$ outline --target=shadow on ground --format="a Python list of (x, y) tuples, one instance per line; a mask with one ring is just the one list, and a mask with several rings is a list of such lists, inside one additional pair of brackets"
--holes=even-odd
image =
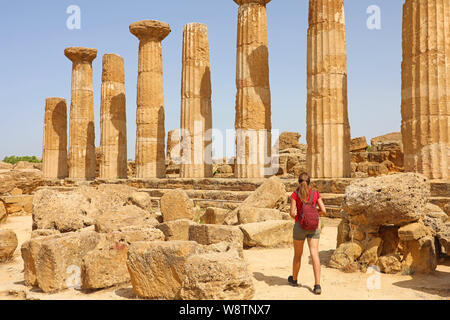
[[(276, 276), (267, 276), (260, 272), (255, 272), (254, 271), (253, 276), (257, 281), (262, 281), (269, 285), (270, 286), (285, 286), (290, 287), (289, 282), (288, 284), (287, 278), (283, 278)], [(313, 291), (311, 287), (305, 285), (299, 284), (299, 288), (305, 288), (309, 290), (311, 292)]]

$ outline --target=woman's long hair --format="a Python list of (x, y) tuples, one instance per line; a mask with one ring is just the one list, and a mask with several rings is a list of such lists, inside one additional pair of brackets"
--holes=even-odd
[(302, 202), (305, 203), (309, 201), (309, 196), (310, 176), (305, 172), (303, 173), (301, 173), (299, 177), (299, 183), (298, 194)]

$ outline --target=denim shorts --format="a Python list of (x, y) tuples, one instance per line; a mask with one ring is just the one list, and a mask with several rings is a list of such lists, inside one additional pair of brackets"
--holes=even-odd
[(305, 230), (302, 229), (299, 222), (296, 222), (294, 226), (293, 235), (294, 240), (299, 241), (303, 241), (307, 238), (312, 239), (320, 239), (320, 235), (321, 233), (320, 228), (311, 231)]

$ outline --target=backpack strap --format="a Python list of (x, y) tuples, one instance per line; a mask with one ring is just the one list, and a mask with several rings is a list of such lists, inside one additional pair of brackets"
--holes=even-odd
[(309, 202), (309, 203), (313, 204), (314, 197), (316, 193), (316, 191), (314, 190), (312, 190), (311, 195)]

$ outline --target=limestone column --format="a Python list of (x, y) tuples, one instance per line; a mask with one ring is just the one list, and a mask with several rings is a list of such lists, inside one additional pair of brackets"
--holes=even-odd
[(140, 40), (139, 49), (139, 64), (137, 92), (137, 114), (136, 118), (137, 126), (136, 159), (136, 178), (165, 178), (165, 128), (164, 123), (165, 119), (164, 108), (162, 47), (161, 41), (167, 37), (171, 31), (170, 26), (164, 22), (146, 20), (134, 23), (130, 27), (130, 32)]
[(123, 58), (115, 54), (106, 54), (103, 58), (102, 89), (101, 96), (101, 145), (100, 178), (106, 179), (127, 178), (127, 144), (126, 121), (126, 107), (125, 84), (124, 62)]
[(404, 161), (405, 171), (421, 173), (432, 179), (450, 179), (450, 54), (450, 3), (446, 0), (406, 0), (403, 9), (403, 52), (402, 75), (402, 132), (405, 157)]
[(344, 0), (309, 0), (309, 17), (307, 67), (307, 170), (313, 178), (339, 178), (351, 176), (350, 157), (350, 146), (351, 140), (348, 116), (347, 83), (347, 63)]
[(239, 5), (237, 45), (237, 75), (236, 80), (237, 88), (235, 129), (236, 127), (236, 164), (235, 177), (240, 178), (260, 178), (265, 176), (265, 162), (270, 162), (271, 152), (271, 97), (269, 81), (269, 76), (267, 22), (266, 4), (272, 0), (233, 0)]
[(46, 179), (62, 179), (66, 178), (68, 174), (67, 159), (67, 109), (66, 100), (62, 98), (48, 98), (46, 100), (44, 126), (43, 153), (43, 174)]
[(180, 149), (180, 129), (175, 129), (168, 132), (167, 145), (167, 160), (173, 161), (177, 163), (181, 162), (180, 161), (180, 154), (181, 156)]
[(92, 66), (92, 62), (97, 56), (97, 50), (93, 49), (72, 47), (65, 50), (65, 56), (73, 62), (72, 81), (72, 95), (70, 113), (70, 129), (69, 152), (69, 177), (73, 179), (95, 179), (96, 171), (95, 139), (94, 118), (93, 74)]
[(209, 49), (208, 30), (206, 25), (195, 23), (191, 23), (184, 26), (183, 43), (182, 70), (182, 90), (181, 113), (181, 135), (182, 157), (180, 175), (183, 178), (200, 178), (212, 176), (212, 150), (211, 146), (212, 140), (211, 132), (212, 126), (211, 95), (211, 71), (209, 55)]

